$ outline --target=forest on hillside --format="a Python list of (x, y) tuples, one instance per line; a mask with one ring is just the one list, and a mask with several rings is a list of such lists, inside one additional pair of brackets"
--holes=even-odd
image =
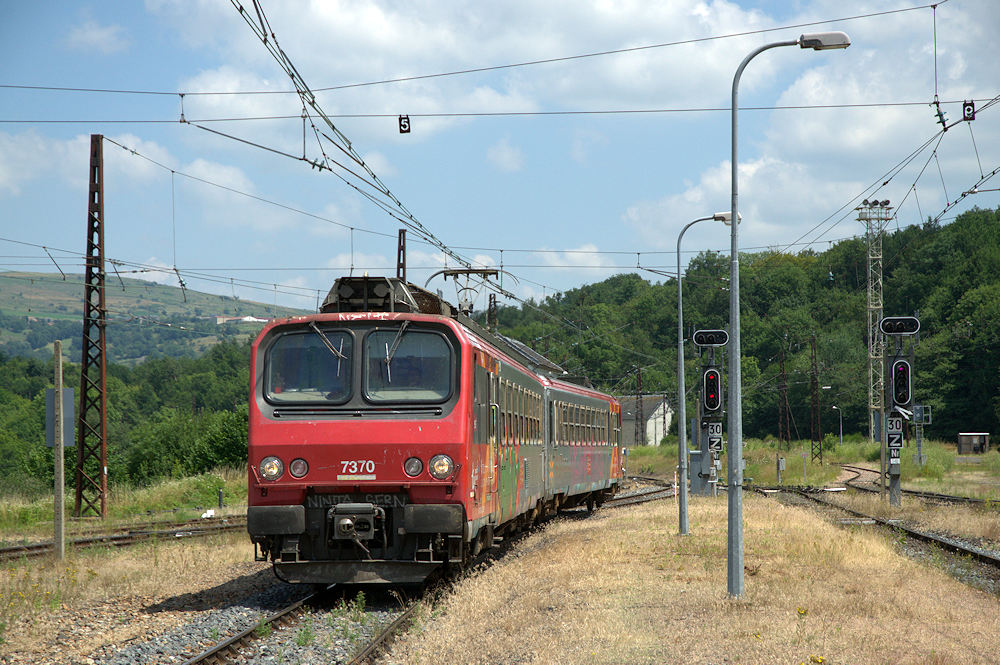
[[(844, 432), (867, 432), (867, 248), (863, 238), (839, 241), (823, 252), (760, 252), (741, 255), (742, 346), (744, 433), (747, 437), (776, 437), (783, 364), (794, 440), (810, 436), (810, 384), (815, 344), (819, 383), (823, 432), (835, 432), (839, 422), (833, 405), (843, 412)], [(958, 431), (1000, 431), (1000, 210), (973, 209), (945, 226), (932, 222), (887, 233), (883, 245), (884, 315), (918, 315), (922, 326), (915, 349), (914, 390), (916, 402), (932, 407), (931, 437), (953, 441)], [(126, 339), (116, 326), (108, 346), (129, 342), (128, 362), (112, 362), (108, 374), (109, 434), (109, 477), (112, 483), (143, 484), (155, 478), (198, 473), (217, 466), (245, 463), (249, 342), (234, 335), (202, 351), (171, 337), (179, 346), (157, 346), (151, 327)], [(573, 373), (588, 376), (597, 387), (620, 396), (635, 393), (641, 368), (643, 392), (663, 392), (673, 402), (676, 385), (677, 291), (674, 279), (653, 283), (640, 274), (623, 274), (518, 307), (502, 307), (499, 312), (500, 332), (523, 341)], [(53, 360), (36, 352), (46, 341), (36, 334), (30, 355), (0, 349), (0, 492), (50, 492), (52, 477), (52, 452), (44, 446), (44, 389), (52, 384)], [(689, 330), (727, 327), (729, 256), (703, 252), (690, 262), (684, 284), (684, 314)], [(693, 404), (700, 364), (689, 342), (686, 361), (689, 408)], [(64, 371), (67, 387), (77, 387), (80, 367), (69, 364)], [(67, 449), (68, 470), (75, 467), (75, 449)], [(165, 355), (164, 349), (174, 349), (179, 357)], [(51, 329), (56, 339), (68, 331)]]
[[(741, 328), (744, 435), (761, 438), (778, 434), (780, 383), (784, 363), (793, 439), (810, 437), (812, 348), (815, 343), (820, 387), (820, 409), (823, 432), (836, 432), (840, 422), (832, 405), (842, 409), (844, 432), (867, 432), (867, 243), (863, 237), (837, 242), (824, 252), (781, 253), (763, 252), (741, 254)], [(917, 315), (922, 323), (915, 350), (914, 393), (916, 402), (930, 406), (934, 422), (927, 429), (928, 435), (952, 441), (958, 431), (1000, 431), (1000, 209), (973, 209), (946, 225), (931, 222), (886, 233), (883, 243), (884, 316)], [(521, 307), (500, 308), (500, 331), (529, 344), (574, 374), (585, 374), (600, 388), (621, 395), (636, 391), (640, 367), (643, 392), (665, 392), (672, 401), (676, 391), (677, 281), (651, 282), (639, 274), (622, 274)], [(729, 258), (726, 254), (702, 253), (690, 262), (684, 281), (684, 317), (688, 340), (693, 329), (727, 328)], [(693, 405), (700, 363), (692, 344), (687, 343), (686, 367), (689, 407)]]
[[(108, 452), (109, 482), (140, 486), (156, 478), (192, 475), (223, 466), (238, 466), (246, 463), (249, 371), (249, 343), (232, 341), (219, 343), (197, 358), (166, 356), (150, 359), (134, 367), (109, 363), (107, 382), (108, 406)], [(0, 355), (0, 496), (11, 492), (31, 495), (51, 493), (53, 478), (52, 449), (45, 447), (45, 388), (53, 386), (53, 362), (23, 357), (8, 357)], [(80, 366), (69, 364), (64, 367), (65, 386), (79, 392)], [(76, 448), (66, 448), (67, 486), (75, 486)]]

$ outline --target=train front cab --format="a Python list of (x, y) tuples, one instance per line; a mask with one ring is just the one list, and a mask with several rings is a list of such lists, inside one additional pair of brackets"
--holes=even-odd
[[(250, 434), (248, 530), (262, 561), (270, 558), (279, 577), (293, 583), (419, 583), (441, 565), (463, 560), (468, 518), (462, 498), (467, 492), (471, 391), (462, 389), (460, 377), (471, 375), (471, 360), (462, 350), (461, 334), (439, 318), (388, 314), (380, 316), (322, 315), (271, 326), (262, 332), (253, 350)], [(411, 380), (403, 370), (415, 366)], [(331, 377), (339, 379), (331, 389)]]

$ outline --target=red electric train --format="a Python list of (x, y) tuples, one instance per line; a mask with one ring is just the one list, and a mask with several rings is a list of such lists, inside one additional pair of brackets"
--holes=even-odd
[(318, 314), (271, 321), (258, 336), (252, 348), (249, 430), (249, 493), (248, 528), (258, 560), (271, 560), (277, 577), (294, 583), (419, 583), (439, 567), (460, 567), (498, 538), (559, 509), (586, 504), (590, 509), (617, 491), (624, 474), (621, 441), (621, 406), (614, 398), (565, 379), (565, 372), (520, 343), (488, 331), (432, 293), (399, 279), (367, 276), (338, 278)]

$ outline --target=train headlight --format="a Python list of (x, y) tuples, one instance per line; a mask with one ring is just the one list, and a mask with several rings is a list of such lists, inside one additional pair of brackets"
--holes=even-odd
[(266, 480), (272, 481), (278, 479), (282, 474), (284, 470), (284, 465), (278, 457), (270, 456), (263, 459), (259, 466), (259, 470), (262, 477)]
[(423, 470), (423, 463), (418, 457), (409, 457), (404, 463), (403, 467), (406, 474), (411, 477), (415, 477), (421, 474)]
[(296, 458), (289, 464), (289, 471), (292, 476), (296, 478), (301, 478), (307, 474), (309, 469), (308, 463), (303, 458)]
[(435, 456), (430, 460), (429, 469), (431, 475), (436, 479), (443, 480), (449, 477), (452, 473), (454, 469), (454, 464), (452, 460), (449, 456), (441, 454)]

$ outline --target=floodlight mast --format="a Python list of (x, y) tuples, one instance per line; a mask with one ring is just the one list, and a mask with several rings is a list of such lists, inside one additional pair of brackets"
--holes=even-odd
[(678, 475), (679, 493), (678, 497), (679, 517), (679, 535), (687, 535), (689, 531), (687, 473), (686, 412), (684, 361), (684, 348), (681, 261), (680, 253), (681, 241), (687, 229), (699, 222), (708, 220), (721, 221), (727, 225), (731, 224), (731, 214), (729, 210), (696, 219), (684, 226), (678, 237), (676, 254), (677, 260), (678, 316), (677, 373), (678, 396), (677, 400), (678, 434)]
[[(727, 457), (728, 487), (728, 519), (727, 586), (730, 596), (738, 597), (744, 594), (744, 571), (742, 505), (742, 449), (741, 350), (739, 304), (739, 223), (731, 225), (730, 315), (729, 398), (729, 445)], [(804, 49), (822, 50), (847, 48), (850, 44), (850, 38), (843, 32), (803, 33), (798, 39), (771, 43), (761, 46), (747, 55), (736, 70), (732, 87), (731, 122), (732, 131), (731, 158), (731, 218), (738, 219), (738, 87), (743, 71), (751, 60), (761, 53), (772, 48), (798, 45)]]

